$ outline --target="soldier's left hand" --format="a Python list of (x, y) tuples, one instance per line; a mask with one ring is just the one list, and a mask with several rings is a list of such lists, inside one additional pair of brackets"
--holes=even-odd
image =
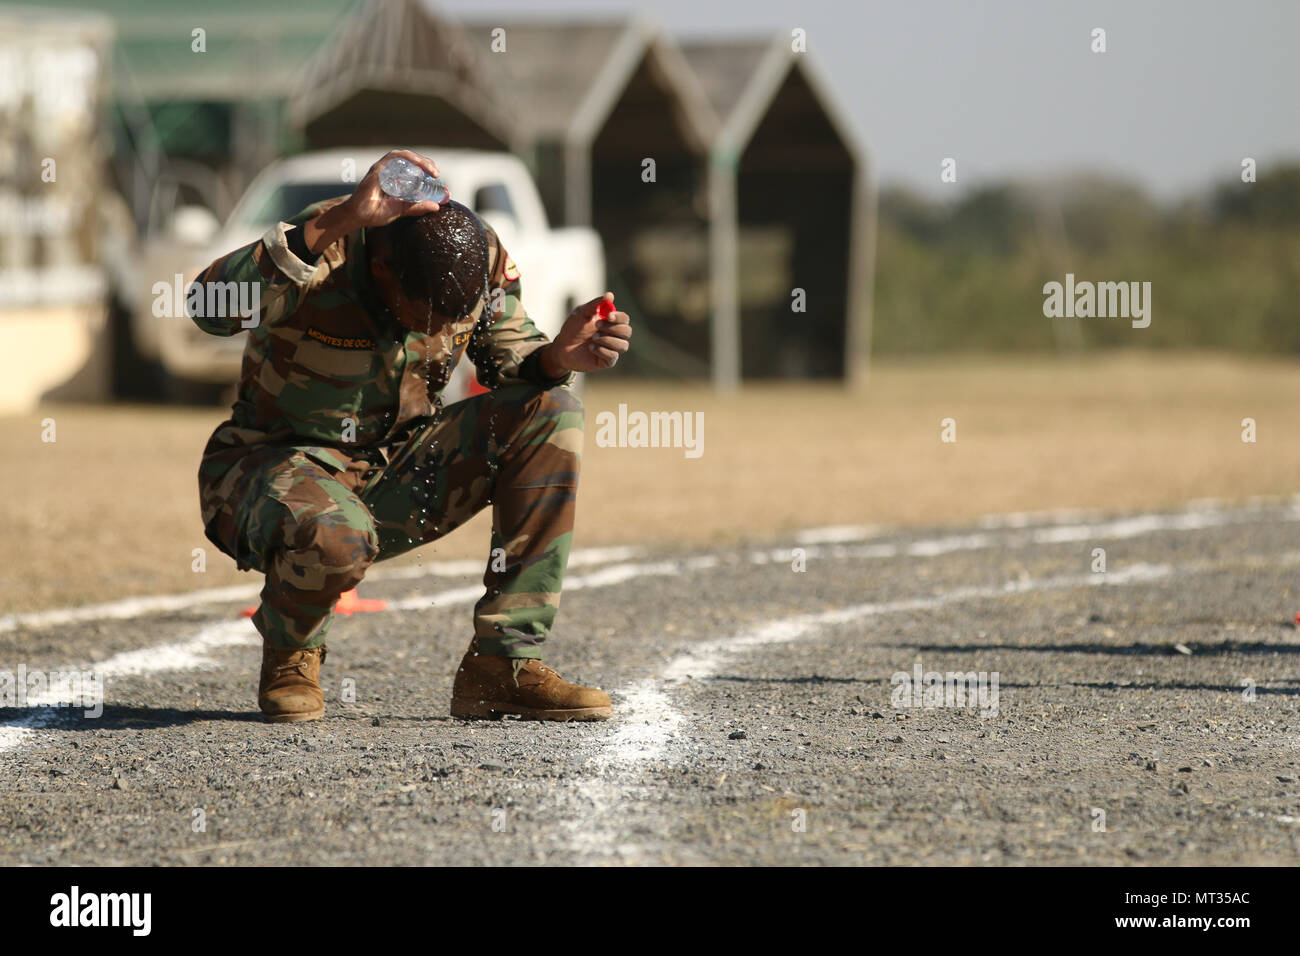
[(607, 292), (602, 296), (576, 307), (567, 319), (553, 342), (559, 362), (567, 369), (578, 372), (592, 372), (607, 369), (615, 365), (621, 355), (629, 350), (632, 331), (629, 314), (615, 310), (606, 317), (599, 315), (598, 308), (604, 302), (613, 303), (613, 293)]

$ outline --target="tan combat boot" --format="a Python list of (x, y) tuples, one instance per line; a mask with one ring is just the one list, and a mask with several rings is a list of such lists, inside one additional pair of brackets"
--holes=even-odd
[(566, 721), (573, 720), (605, 720), (613, 714), (610, 699), (602, 690), (570, 684), (551, 668), (535, 659), (516, 659), (480, 654), (472, 646), (462, 660), (455, 679), (450, 710), (451, 716), (464, 719), (497, 718), (505, 714), (518, 715), (521, 719)]
[(319, 684), (320, 665), (325, 661), (326, 651), (325, 645), (312, 649), (283, 648), (264, 643), (258, 702), (267, 722), (293, 722), (320, 719), (324, 714), (324, 696)]

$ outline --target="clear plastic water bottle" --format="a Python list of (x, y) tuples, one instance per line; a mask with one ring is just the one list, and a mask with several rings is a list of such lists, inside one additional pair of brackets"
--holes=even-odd
[(401, 157), (392, 157), (380, 169), (378, 175), (380, 185), (384, 192), (391, 196), (413, 203), (429, 201), (442, 203), (448, 198), (449, 192), (444, 182), (413, 163)]

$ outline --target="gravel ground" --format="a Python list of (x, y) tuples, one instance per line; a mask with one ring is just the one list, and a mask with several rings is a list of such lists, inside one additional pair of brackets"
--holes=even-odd
[[(1300, 637), (1296, 632), (1299, 508), (1270, 503), (1250, 508), (1176, 513), (1157, 519), (1034, 520), (1025, 526), (914, 530), (819, 544), (785, 540), (710, 552), (646, 551), (630, 562), (575, 569), (548, 660), (567, 677), (611, 689), (616, 718), (600, 724), (465, 723), (446, 716), (453, 669), (468, 640), (469, 597), (448, 593), (475, 584), (474, 576), (373, 579), (361, 594), (418, 606), (337, 620), (324, 673), (328, 716), (308, 725), (264, 725), (254, 709), (259, 649), (237, 603), (198, 604), (185, 611), (0, 631), (0, 671), (104, 666), (110, 675), (102, 717), (56, 708), (0, 707), (0, 864), (1043, 864), (1295, 864), (1300, 862)], [(901, 706), (891, 675), (921, 670), (996, 674), (998, 695), (979, 706)], [(792, 548), (806, 548), (806, 572), (792, 570)], [(1094, 548), (1105, 548), (1107, 571), (1094, 572)], [(345, 680), (355, 683), (355, 703), (342, 700)]]

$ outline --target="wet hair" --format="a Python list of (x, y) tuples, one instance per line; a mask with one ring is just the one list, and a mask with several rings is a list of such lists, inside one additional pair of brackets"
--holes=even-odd
[(381, 233), (379, 245), (371, 247), (371, 255), (384, 255), (395, 274), (404, 294), (414, 302), (428, 302), (437, 315), (458, 319), (469, 316), (487, 292), (489, 255), (488, 241), (482, 222), (471, 210), (458, 202), (447, 201), (436, 211), (417, 217), (403, 217), (376, 231)]

